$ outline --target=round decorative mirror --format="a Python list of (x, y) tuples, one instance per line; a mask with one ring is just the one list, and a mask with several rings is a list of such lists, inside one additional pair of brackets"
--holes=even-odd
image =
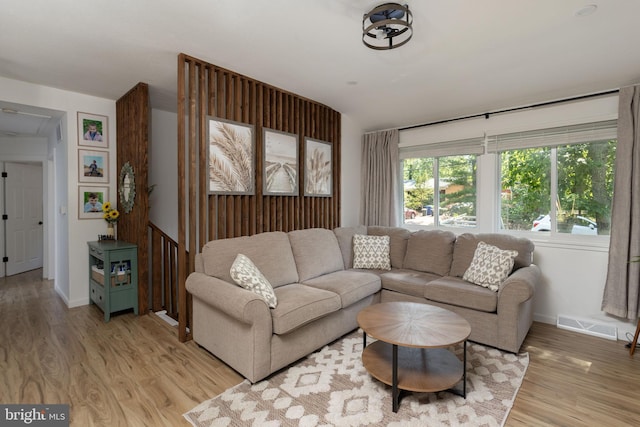
[(129, 213), (132, 209), (134, 205), (135, 193), (135, 177), (133, 169), (129, 162), (126, 162), (122, 167), (119, 178), (119, 189), (120, 201), (125, 213)]

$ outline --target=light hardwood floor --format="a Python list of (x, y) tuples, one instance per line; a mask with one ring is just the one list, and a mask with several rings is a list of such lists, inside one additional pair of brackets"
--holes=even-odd
[[(154, 315), (136, 316), (129, 312), (113, 316), (107, 324), (96, 306), (87, 306), (68, 309), (54, 290), (52, 282), (41, 280), (41, 269), (0, 280), (0, 403), (70, 403), (71, 426), (189, 426), (181, 415), (199, 403), (240, 382), (241, 377), (191, 341), (183, 344), (178, 341), (176, 330)], [(522, 348), (530, 354), (530, 366), (505, 426), (635, 426), (640, 425), (640, 352), (632, 359), (622, 342), (614, 342), (558, 329), (551, 325), (535, 323)]]

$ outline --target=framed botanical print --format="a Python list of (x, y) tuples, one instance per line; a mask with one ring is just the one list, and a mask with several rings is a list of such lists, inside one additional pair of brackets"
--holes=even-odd
[(208, 121), (208, 156), (209, 194), (222, 194), (251, 195), (255, 194), (255, 143), (254, 126), (218, 118), (210, 117)]
[(78, 112), (78, 145), (96, 148), (108, 148), (108, 117), (106, 116), (80, 112)]
[(298, 137), (294, 134), (263, 128), (263, 195), (273, 195), (296, 196), (299, 194), (298, 183)]
[(109, 183), (108, 170), (108, 160), (109, 152), (105, 151), (95, 151), (80, 149), (78, 151), (78, 166), (79, 182), (96, 183)]
[(313, 196), (328, 197), (332, 196), (332, 144), (309, 138), (305, 138), (305, 145), (304, 162), (305, 168), (305, 183), (304, 196)]

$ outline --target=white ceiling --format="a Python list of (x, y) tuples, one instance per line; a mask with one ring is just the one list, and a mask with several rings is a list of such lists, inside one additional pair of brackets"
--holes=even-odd
[[(176, 110), (177, 56), (180, 51), (325, 104), (346, 115), (365, 130), (405, 126), (609, 90), (640, 82), (640, 54), (636, 45), (640, 38), (640, 0), (407, 0), (414, 17), (414, 37), (406, 46), (390, 51), (376, 51), (366, 48), (361, 40), (363, 14), (384, 1), (358, 0), (193, 0), (189, 1), (159, 0), (112, 1), (106, 0), (0, 0), (0, 75), (11, 78), (117, 100), (139, 81), (150, 84), (152, 107), (172, 111)], [(578, 17), (575, 12), (591, 2), (598, 6), (595, 14)]]

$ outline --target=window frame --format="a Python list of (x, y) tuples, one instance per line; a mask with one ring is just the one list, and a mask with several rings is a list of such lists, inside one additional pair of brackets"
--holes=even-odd
[[(507, 149), (505, 142), (509, 139), (516, 149), (550, 146), (552, 150), (550, 177), (552, 184), (550, 191), (551, 200), (555, 200), (558, 191), (557, 160), (557, 147), (566, 145), (617, 139), (617, 119), (609, 119), (572, 125), (513, 133), (504, 133), (492, 135), (485, 134), (482, 138), (469, 138), (462, 140), (400, 147), (400, 182), (403, 182), (404, 170), (404, 160), (408, 158), (434, 157), (434, 169), (439, 157), (473, 154), (464, 151), (463, 147), (482, 148), (476, 153), (476, 207), (477, 223), (473, 229), (465, 227), (448, 227), (440, 225), (434, 218), (434, 225), (406, 224), (404, 216), (404, 190), (403, 193), (401, 211), (403, 215), (402, 221), (403, 227), (419, 229), (444, 229), (462, 233), (468, 229), (474, 232), (496, 232), (524, 236), (544, 246), (591, 247), (604, 250), (608, 247), (609, 235), (576, 235), (568, 233), (548, 232), (533, 232), (526, 230), (506, 230), (501, 225), (501, 197), (502, 185), (500, 152)], [(527, 147), (516, 141), (525, 137), (536, 137), (540, 141), (547, 140), (546, 144), (536, 144), (532, 147)], [(556, 221), (556, 206), (549, 206), (553, 230), (557, 230)], [(436, 194), (434, 194), (434, 215), (437, 219), (436, 202)], [(438, 178), (434, 172), (434, 180)]]
[[(402, 217), (401, 225), (419, 229), (437, 228), (446, 229), (463, 229), (467, 227), (448, 227), (438, 224), (439, 215), (439, 158), (443, 157), (467, 155), (476, 155), (476, 184), (478, 181), (478, 162), (480, 157), (485, 151), (485, 146), (486, 138), (482, 138), (469, 138), (445, 141), (427, 144), (411, 145), (399, 148), (399, 165), (400, 183), (404, 183), (404, 160), (412, 158), (433, 158), (434, 161), (432, 173), (434, 181), (434, 196), (433, 213), (434, 221), (433, 225), (429, 225), (407, 224), (404, 212), (405, 203), (404, 196), (404, 188), (402, 188), (402, 205), (400, 209)], [(477, 215), (478, 193), (476, 190), (476, 198), (475, 202)], [(472, 229), (477, 230), (477, 225)]]
[[(617, 140), (617, 120), (606, 120), (575, 125), (543, 129), (493, 136), (488, 144), (488, 153), (496, 153), (496, 183), (498, 191), (502, 192), (502, 165), (501, 156), (503, 152), (507, 151), (546, 147), (550, 149), (550, 200), (558, 200), (558, 149), (569, 145), (601, 142), (613, 140)], [(610, 234), (596, 235), (576, 235), (569, 233), (565, 233), (557, 231), (557, 206), (550, 202), (549, 211), (551, 230), (547, 232), (534, 232), (523, 230), (501, 230), (506, 233), (524, 235), (533, 240), (579, 241), (581, 246), (587, 241), (597, 242), (599, 240), (608, 242)], [(499, 197), (495, 208), (499, 217), (501, 217), (502, 203)], [(501, 140), (507, 142), (501, 144)]]
[[(426, 146), (410, 147), (407, 149), (400, 149), (400, 161), (399, 170), (402, 178), (398, 181), (404, 182), (404, 161), (408, 159), (423, 158), (433, 158), (433, 164), (432, 175), (434, 180), (433, 211), (433, 215), (434, 221), (432, 225), (411, 224), (407, 224), (404, 212), (405, 205), (404, 188), (402, 188), (402, 205), (400, 210), (402, 213), (402, 226), (416, 227), (421, 229), (436, 228), (451, 230), (465, 230), (473, 229), (475, 232), (478, 228), (477, 224), (472, 227), (465, 227), (447, 226), (440, 223), (440, 168), (440, 159), (445, 157), (468, 156), (475, 156), (475, 182), (478, 183), (478, 164), (480, 157), (484, 152), (484, 140), (476, 138), (462, 140), (445, 142)], [(478, 216), (478, 192), (479, 186), (476, 186), (474, 205), (477, 219)]]

